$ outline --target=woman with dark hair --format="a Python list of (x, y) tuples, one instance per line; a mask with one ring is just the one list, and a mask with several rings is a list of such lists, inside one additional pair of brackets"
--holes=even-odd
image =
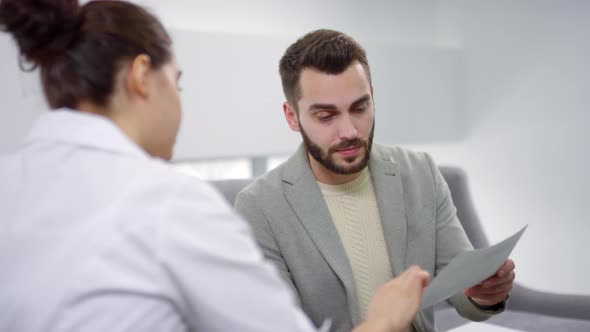
[[(13, 36), (20, 49), (22, 65), (39, 67), (45, 96), (52, 111), (40, 117), (20, 150), (0, 158), (0, 200), (2, 215), (0, 223), (0, 331), (266, 331), (313, 331), (313, 325), (296, 305), (290, 292), (256, 246), (247, 226), (209, 186), (177, 172), (159, 159), (170, 159), (180, 122), (179, 71), (174, 59), (169, 35), (154, 16), (139, 6), (122, 1), (92, 1), (81, 7), (75, 0), (0, 0), (0, 27)], [(358, 329), (393, 331), (406, 327), (417, 310), (420, 294), (427, 277), (420, 269), (413, 269), (384, 286), (376, 296), (367, 319)]]

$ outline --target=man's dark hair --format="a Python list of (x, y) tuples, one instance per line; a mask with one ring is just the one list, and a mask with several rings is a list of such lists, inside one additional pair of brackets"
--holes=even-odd
[(334, 74), (339, 74), (345, 71), (354, 61), (358, 61), (363, 67), (366, 73), (369, 82), (371, 82), (370, 70), (365, 50), (351, 37), (341, 32), (325, 29), (320, 29), (306, 34), (288, 47), (281, 59), (279, 65), (279, 70), (282, 82), (283, 91), (288, 102), (297, 108), (296, 104), (301, 96), (301, 89), (299, 85), (299, 81), (302, 70), (306, 68), (313, 68), (325, 73)]

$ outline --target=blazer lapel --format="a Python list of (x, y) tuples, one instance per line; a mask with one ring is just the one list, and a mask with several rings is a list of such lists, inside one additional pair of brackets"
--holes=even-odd
[[(398, 276), (406, 269), (407, 231), (407, 219), (405, 209), (402, 175), (399, 170), (398, 164), (392, 159), (382, 159), (373, 154), (370, 161), (369, 166), (376, 197), (386, 243), (394, 276)], [(424, 330), (424, 314), (419, 312), (413, 322), (413, 330), (418, 331)]]
[(398, 164), (391, 160), (384, 160), (372, 154), (369, 164), (369, 167), (374, 188), (386, 243), (389, 253), (393, 273), (396, 277), (405, 270), (407, 220), (405, 210), (403, 191), (402, 177), (398, 169)]
[(351, 267), (337, 230), (309, 165), (305, 148), (302, 144), (298, 150), (287, 163), (283, 175), (283, 179), (286, 199), (311, 238), (327, 262), (343, 284), (349, 300), (349, 313), (354, 325), (357, 323), (358, 313), (355, 285)]

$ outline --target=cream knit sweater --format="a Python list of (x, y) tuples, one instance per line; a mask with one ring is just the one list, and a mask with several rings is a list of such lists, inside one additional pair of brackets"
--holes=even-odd
[(348, 183), (340, 185), (329, 185), (318, 182), (334, 223), (336, 227), (351, 265), (355, 282), (359, 306), (360, 319), (365, 319), (368, 305), (373, 295), (380, 286), (392, 278), (392, 272), (375, 195), (369, 171), (366, 167), (359, 177)]

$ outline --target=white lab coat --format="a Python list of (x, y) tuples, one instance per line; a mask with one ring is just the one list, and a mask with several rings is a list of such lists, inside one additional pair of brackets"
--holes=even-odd
[(23, 147), (16, 153), (0, 158), (0, 331), (20, 332), (51, 331), (161, 331), (311, 331), (315, 329), (295, 303), (293, 297), (276, 272), (263, 258), (253, 239), (247, 224), (234, 213), (219, 194), (206, 184), (176, 171), (164, 162), (151, 158), (105, 118), (69, 110), (58, 110), (42, 116), (33, 128)]

